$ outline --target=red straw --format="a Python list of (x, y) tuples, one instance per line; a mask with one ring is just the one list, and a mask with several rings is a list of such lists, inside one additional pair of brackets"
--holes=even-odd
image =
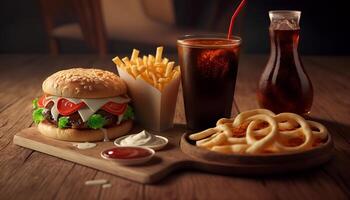
[(234, 23), (235, 19), (240, 12), (244, 6), (246, 2), (246, 0), (242, 0), (240, 4), (238, 6), (231, 18), (230, 24), (228, 32), (227, 38), (230, 39)]

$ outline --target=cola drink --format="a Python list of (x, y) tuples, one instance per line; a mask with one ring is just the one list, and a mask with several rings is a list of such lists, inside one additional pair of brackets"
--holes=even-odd
[(231, 112), (237, 73), (239, 49), (240, 45), (240, 38), (226, 39), (222, 37), (192, 37), (178, 40), (178, 55), (181, 68), (181, 73), (187, 128), (193, 130), (200, 130), (215, 126), (216, 121), (221, 118), (231, 116)]
[(270, 11), (271, 24), (269, 29), (271, 44), (271, 51), (269, 60), (261, 76), (258, 87), (257, 96), (260, 107), (269, 109), (276, 113), (287, 112), (291, 112), (304, 115), (307, 115), (310, 111), (313, 99), (313, 90), (311, 82), (304, 68), (298, 52), (298, 46), (300, 30), (299, 23), (300, 15), (300, 11)]

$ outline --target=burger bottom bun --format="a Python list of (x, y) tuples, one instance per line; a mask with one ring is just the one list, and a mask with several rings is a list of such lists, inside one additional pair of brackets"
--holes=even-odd
[[(103, 131), (99, 129), (98, 130), (88, 129), (83, 130), (75, 129), (61, 129), (52, 124), (48, 122), (42, 122), (38, 124), (38, 129), (41, 134), (54, 139), (67, 141), (78, 142), (102, 141), (103, 141), (105, 137), (105, 136)], [(118, 125), (111, 127), (105, 129), (107, 133), (108, 138), (110, 139), (114, 139), (118, 137), (122, 136), (128, 133), (131, 129), (133, 124), (132, 120), (126, 120), (128, 121), (124, 121)]]

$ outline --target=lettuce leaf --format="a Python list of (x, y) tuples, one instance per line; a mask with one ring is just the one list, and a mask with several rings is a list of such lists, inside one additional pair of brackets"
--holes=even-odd
[(44, 115), (43, 114), (43, 110), (45, 109), (41, 108), (37, 108), (39, 109), (35, 109), (32, 114), (33, 121), (37, 124), (38, 124), (45, 119)]
[(95, 129), (99, 129), (103, 127), (106, 123), (106, 121), (102, 115), (98, 114), (94, 114), (88, 119), (87, 123), (89, 127), (90, 128)]
[(129, 105), (128, 105), (126, 110), (123, 116), (122, 120), (134, 119), (134, 113), (133, 108)]
[(58, 121), (58, 127), (62, 129), (67, 127), (67, 125), (69, 122), (69, 117), (60, 117)]
[(38, 98), (35, 98), (32, 102), (32, 107), (34, 110), (38, 109)]

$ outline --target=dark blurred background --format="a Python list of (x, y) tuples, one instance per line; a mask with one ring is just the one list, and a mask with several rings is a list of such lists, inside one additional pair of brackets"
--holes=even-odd
[[(220, 32), (226, 32), (232, 12), (238, 4), (238, 0), (87, 0), (2, 0), (0, 4), (0, 53), (51, 53), (56, 54), (79, 53), (129, 53), (134, 48), (149, 50), (161, 44), (169, 48), (168, 52), (175, 52), (176, 38), (180, 35), (187, 33)], [(299, 49), (302, 54), (343, 55), (350, 53), (349, 42), (348, 17), (346, 1), (264, 0), (248, 0), (248, 3), (238, 19), (235, 29), (235, 33), (243, 38), (243, 52), (248, 53), (269, 53), (269, 43), (268, 28), (269, 24), (268, 11), (276, 9), (293, 9), (302, 11), (301, 24), (301, 37)]]

